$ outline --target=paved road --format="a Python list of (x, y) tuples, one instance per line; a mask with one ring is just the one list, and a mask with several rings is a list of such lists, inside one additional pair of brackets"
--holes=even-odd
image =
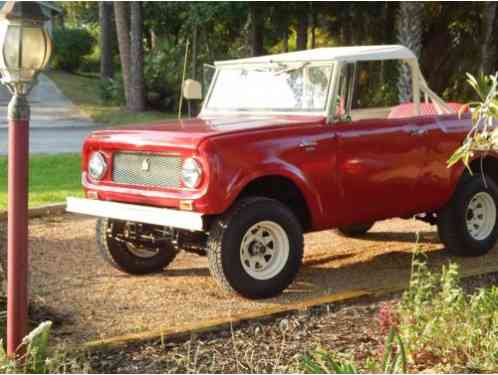
[[(77, 127), (68, 127), (63, 129), (56, 127), (31, 128), (30, 133), (30, 153), (35, 154), (41, 153), (45, 154), (68, 153), (79, 153), (81, 150), (82, 143), (87, 134), (96, 127), (82, 126)], [(6, 128), (0, 128), (0, 155), (6, 155), (8, 148), (8, 133)]]
[[(30, 95), (29, 100), (31, 104), (30, 153), (55, 153), (80, 152), (82, 143), (87, 134), (99, 126), (91, 120), (80, 113), (77, 107), (66, 97), (60, 91), (46, 76), (40, 75), (39, 82)], [(0, 155), (6, 155), (8, 151), (8, 132), (6, 115), (10, 94), (4, 87), (0, 85)]]

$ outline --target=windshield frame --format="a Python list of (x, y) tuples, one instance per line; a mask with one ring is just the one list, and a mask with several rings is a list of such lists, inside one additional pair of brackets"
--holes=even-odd
[(221, 71), (226, 69), (243, 68), (248, 68), (255, 69), (282, 65), (281, 63), (275, 62), (270, 63), (234, 64), (216, 67), (216, 72), (211, 82), (206, 96), (203, 102), (201, 111), (199, 115), (201, 117), (221, 115), (287, 115), (310, 116), (319, 116), (328, 117), (333, 89), (335, 85), (334, 82), (338, 65), (336, 61), (332, 61), (312, 62), (304, 60), (283, 64), (292, 66), (296, 65), (299, 69), (300, 66), (308, 68), (315, 67), (331, 67), (330, 75), (327, 90), (327, 95), (324, 108), (310, 111), (296, 111), (286, 110), (282, 111), (262, 110), (211, 110), (207, 107), (209, 102), (218, 78)]

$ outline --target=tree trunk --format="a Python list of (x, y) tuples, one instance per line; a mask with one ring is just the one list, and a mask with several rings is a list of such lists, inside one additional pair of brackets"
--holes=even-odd
[(198, 26), (196, 23), (193, 27), (192, 34), (192, 46), (191, 67), (191, 78), (194, 80), (198, 79), (197, 78), (197, 69), (198, 47)]
[(151, 50), (156, 49), (157, 45), (157, 36), (154, 30), (152, 28), (149, 33), (150, 41), (150, 48), (153, 49)]
[(283, 32), (283, 37), (282, 35), (283, 40), (283, 44), (284, 52), (288, 52), (289, 50), (288, 37), (289, 39), (288, 32), (288, 27), (286, 27)]
[(142, 1), (134, 1), (130, 3), (130, 18), (131, 52), (130, 56), (133, 64), (131, 64), (129, 92), (127, 106), (130, 111), (135, 112), (140, 112), (145, 110), (145, 93), (144, 68), (143, 28), (144, 28)]
[[(422, 49), (423, 21), (423, 3), (415, 2), (401, 2), (398, 14), (396, 27), (397, 31), (397, 38), (399, 43), (411, 49), (419, 60)], [(398, 94), (400, 102), (406, 102), (412, 100), (412, 82), (411, 71), (408, 65), (403, 63), (400, 67), (398, 82)]]
[(345, 18), (342, 23), (341, 31), (343, 43), (346, 46), (351, 46), (353, 42), (353, 15), (352, 4), (348, 4), (348, 7), (346, 11), (346, 16), (343, 18)]
[(487, 2), (483, 5), (484, 9), (482, 23), (482, 31), (481, 54), (481, 63), (480, 70), (482, 74), (490, 74), (493, 67), (493, 60), (495, 51), (492, 34), (495, 20), (496, 10), (496, 2)]
[(99, 12), (100, 34), (100, 48), (101, 52), (100, 69), (100, 75), (102, 79), (108, 79), (113, 77), (112, 45), (112, 3), (101, 1), (99, 4)]
[(263, 41), (264, 36), (263, 33), (264, 20), (261, 14), (261, 8), (254, 4), (249, 4), (250, 10), (249, 16), (250, 18), (250, 31), (251, 53), (252, 56), (259, 56), (264, 54)]
[(317, 15), (313, 8), (312, 9), (312, 5), (310, 5), (309, 21), (311, 32), (311, 49), (314, 49), (316, 46), (316, 21)]
[(131, 59), (130, 54), (129, 23), (128, 16), (128, 2), (114, 1), (114, 7), (117, 36), (122, 71), (124, 88), (124, 93), (128, 104), (129, 95), (130, 63)]
[(304, 50), (307, 48), (308, 32), (308, 16), (307, 12), (302, 9), (303, 11), (299, 12), (298, 15), (298, 24), (297, 37), (296, 46), (297, 50)]

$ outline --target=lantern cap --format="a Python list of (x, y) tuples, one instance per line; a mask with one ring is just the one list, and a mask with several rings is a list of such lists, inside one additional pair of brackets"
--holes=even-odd
[(15, 20), (42, 21), (47, 21), (48, 17), (44, 14), (40, 6), (37, 2), (31, 1), (7, 1), (1, 9), (0, 12), (0, 21), (5, 19), (10, 20)]

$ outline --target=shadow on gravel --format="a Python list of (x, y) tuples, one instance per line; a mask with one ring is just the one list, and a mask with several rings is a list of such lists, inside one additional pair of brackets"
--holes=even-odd
[(55, 316), (63, 317), (61, 324), (54, 328), (55, 339), (75, 344), (90, 340), (162, 328), (172, 328), (214, 319), (222, 319), (239, 314), (280, 308), (314, 298), (361, 289), (388, 288), (393, 285), (406, 284), (409, 279), (412, 254), (415, 249), (415, 230), (422, 233), (421, 250), (427, 254), (429, 265), (436, 269), (452, 260), (460, 264), (463, 274), (498, 268), (498, 252), (495, 248), (490, 254), (477, 258), (451, 258), (436, 240), (437, 234), (426, 224), (411, 221), (395, 220), (377, 223), (370, 234), (359, 239), (342, 238), (333, 231), (306, 234), (304, 264), (294, 284), (280, 296), (262, 301), (252, 301), (228, 294), (219, 288), (209, 273), (207, 259), (194, 254), (181, 252), (169, 268), (162, 273), (137, 277), (126, 275), (112, 268), (100, 256), (95, 246), (95, 220), (67, 215), (57, 219), (32, 221), (30, 225), (30, 246), (32, 253), (32, 291)]
[[(411, 232), (407, 233), (393, 232), (373, 232), (371, 233), (367, 233), (360, 238), (371, 241), (380, 241), (384, 242), (389, 241), (400, 242), (415, 243), (417, 237), (415, 233)], [(440, 244), (439, 239), (436, 232), (432, 231), (423, 231), (419, 233), (419, 243), (424, 244), (430, 243), (431, 244)]]

